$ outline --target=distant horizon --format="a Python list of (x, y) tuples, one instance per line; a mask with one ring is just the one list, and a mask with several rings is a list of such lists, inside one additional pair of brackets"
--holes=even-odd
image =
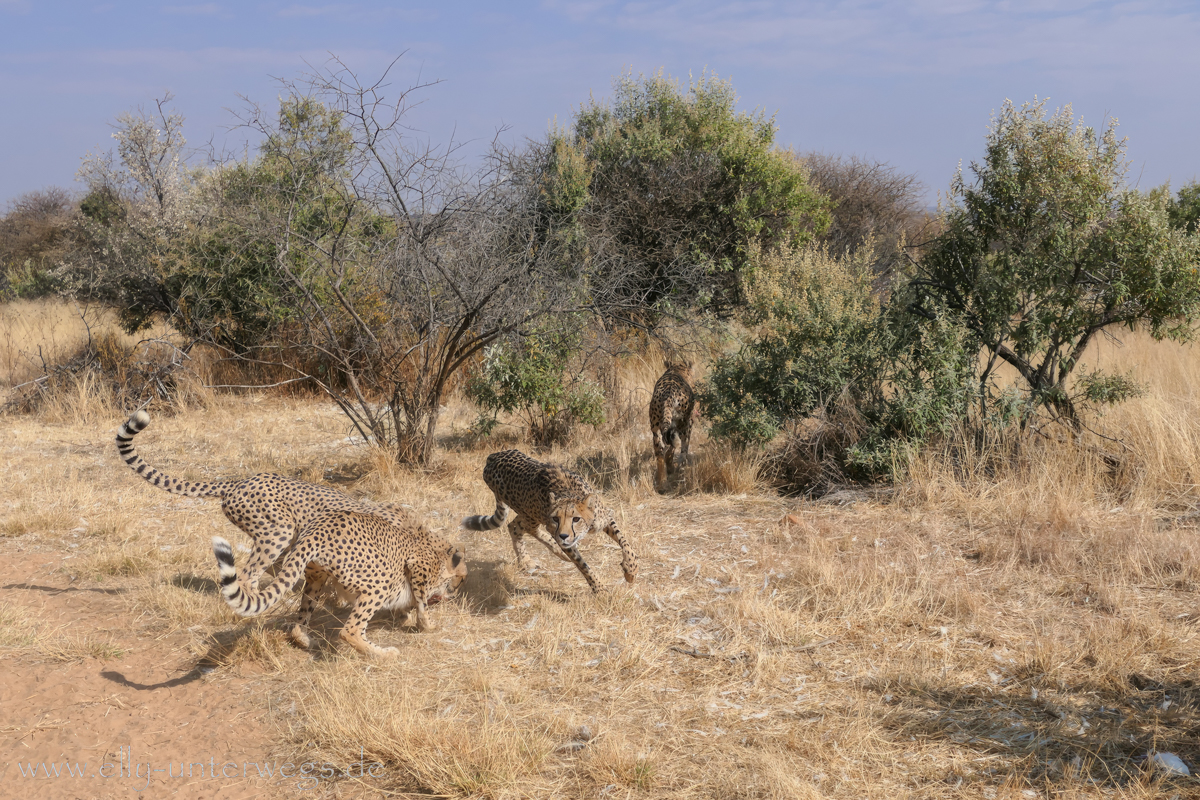
[(1051, 110), (1071, 103), (1077, 120), (1100, 129), (1115, 115), (1129, 141), (1129, 184), (1146, 190), (1169, 181), (1173, 191), (1200, 176), (1200, 83), (1185, 76), (1200, 74), (1200, 8), (1186, 3), (1049, 2), (1044, 3), (925, 0), (915, 3), (623, 3), (600, 0), (558, 0), (497, 7), (475, 2), (397, 9), (380, 2), (317, 6), (267, 2), (248, 9), (214, 4), (133, 7), (74, 2), (40, 6), (24, 0), (0, 0), (0, 96), (7, 111), (0, 125), (0, 204), (51, 186), (80, 192), (74, 173), (86, 152), (111, 150), (110, 123), (120, 114), (171, 92), (191, 149), (210, 143), (219, 150), (241, 152), (248, 140), (232, 126), (243, 95), (273, 112), (281, 78), (294, 80), (335, 53), (366, 80), (373, 80), (400, 54), (392, 84), (401, 89), (421, 79), (442, 81), (422, 92), (409, 123), (440, 144), (454, 132), (476, 158), (498, 129), (507, 145), (544, 137), (553, 121), (568, 125), (582, 102), (611, 97), (614, 76), (663, 72), (685, 83), (705, 70), (733, 82), (743, 111), (760, 109), (777, 120), (779, 147), (879, 160), (922, 181), (924, 206), (934, 207), (959, 166), (981, 158), (990, 117), (1009, 99), (1018, 104), (1047, 96)]

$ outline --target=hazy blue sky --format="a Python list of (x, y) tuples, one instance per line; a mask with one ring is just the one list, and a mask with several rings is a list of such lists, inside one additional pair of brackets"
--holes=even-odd
[(1048, 96), (1052, 106), (1068, 103), (1091, 125), (1115, 116), (1130, 142), (1131, 180), (1144, 188), (1170, 180), (1175, 187), (1200, 175), (1200, 2), (1138, 2), (919, 0), (912, 2), (607, 2), (603, 0), (546, 0), (542, 2), (369, 2), (321, 5), (267, 2), (172, 4), (0, 0), (0, 203), (47, 184), (71, 187), (82, 154), (111, 146), (109, 123), (119, 113), (172, 91), (191, 146), (209, 142), (236, 147), (240, 134), (228, 131), (241, 95), (274, 107), (280, 78), (295, 78), (335, 54), (365, 78), (373, 78), (402, 51), (394, 82), (439, 79), (409, 121), (437, 141), (456, 131), (459, 138), (486, 141), (503, 125), (510, 140), (543, 136), (552, 117), (567, 123), (582, 100), (609, 95), (614, 74), (659, 70), (684, 79), (705, 69), (733, 80), (743, 108), (776, 114), (779, 142), (794, 148), (873, 157), (920, 176), (932, 194), (946, 187), (958, 163), (980, 157), (990, 114), (1004, 103)]

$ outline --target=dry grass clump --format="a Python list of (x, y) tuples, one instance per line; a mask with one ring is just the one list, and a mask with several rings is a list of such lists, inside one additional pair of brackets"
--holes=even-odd
[(725, 442), (712, 441), (697, 450), (694, 446), (690, 462), (681, 468), (678, 484), (684, 492), (739, 495), (762, 491), (765, 487), (762, 477), (766, 455), (757, 450), (741, 448)]
[(111, 636), (103, 637), (57, 633), (39, 640), (37, 647), (40, 654), (52, 661), (61, 662), (78, 662), (86, 659), (115, 660), (125, 655), (125, 650), (114, 643)]
[(191, 560), (183, 550), (178, 550), (169, 544), (163, 544), (158, 537), (148, 540), (136, 535), (118, 542), (113, 541), (84, 557), (81, 564), (81, 572), (93, 578), (100, 579), (107, 577), (142, 577), (155, 574), (172, 566), (187, 566)]
[(385, 665), (365, 670), (360, 666), (338, 662), (314, 667), (297, 688), (298, 721), (289, 732), (293, 742), (317, 743), (319, 760), (335, 763), (354, 763), (365, 755), (367, 761), (383, 762), (390, 784), (439, 796), (499, 797), (540, 788), (540, 769), (555, 745), (548, 733), (553, 724), (547, 719), (532, 719), (506, 699), (505, 692), (480, 675), (451, 683), (435, 694), (414, 694), (402, 668)]
[(819, 495), (849, 483), (840, 461), (847, 449), (859, 440), (862, 426), (854, 409), (838, 405), (831, 413), (821, 412), (796, 424), (776, 438), (775, 442), (759, 458), (759, 474), (763, 483), (785, 494), (806, 493), (810, 495)]
[(38, 626), (35, 615), (28, 608), (6, 601), (0, 601), (0, 648), (22, 648), (30, 646), (36, 641)]
[(43, 363), (55, 363), (66, 359), (87, 337), (87, 327), (83, 322), (81, 310), (72, 304), (57, 302), (15, 300), (0, 305), (0, 384), (11, 387), (35, 378), (45, 373)]
[(130, 336), (118, 328), (113, 312), (54, 301), (15, 301), (3, 305), (4, 313), (0, 320), (0, 385), (8, 388), (0, 408), (11, 413), (36, 413), (49, 421), (97, 422), (115, 409), (132, 409), (154, 399), (160, 408), (182, 409), (211, 402), (213, 392), (205, 388), (207, 360), (184, 352), (170, 331), (162, 326), (142, 336)]
[(153, 616), (153, 629), (160, 634), (169, 634), (182, 630), (207, 631), (227, 627), (239, 621), (237, 617), (219, 595), (216, 582), (211, 576), (197, 576), (189, 570), (182, 569), (164, 580), (152, 580), (140, 591), (138, 597), (139, 605), (150, 610)]
[(193, 649), (203, 651), (199, 663), (202, 667), (217, 668), (227, 668), (251, 665), (272, 672), (278, 672), (298, 661), (296, 649), (291, 643), (284, 626), (276, 614), (268, 617), (241, 622), (235, 627), (216, 632), (197, 643)]
[(120, 659), (125, 653), (124, 649), (114, 643), (112, 636), (73, 633), (69, 633), (65, 627), (55, 627), (48, 624), (36, 610), (9, 602), (0, 602), (0, 651), (4, 650), (26, 652), (40, 658), (55, 662), (75, 662), (90, 658), (105, 660)]

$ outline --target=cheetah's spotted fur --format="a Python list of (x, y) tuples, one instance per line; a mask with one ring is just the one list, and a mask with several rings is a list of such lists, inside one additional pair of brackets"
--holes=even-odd
[(406, 510), (391, 504), (382, 504), (353, 498), (335, 489), (271, 473), (263, 473), (241, 480), (210, 482), (195, 482), (172, 478), (144, 462), (134, 449), (133, 438), (150, 424), (150, 416), (140, 409), (123, 424), (116, 437), (118, 450), (124, 462), (149, 482), (172, 493), (193, 497), (221, 497), (224, 515), (253, 540), (253, 551), (243, 570), (242, 579), (252, 590), (256, 589), (263, 573), (295, 542), (300, 530), (321, 513), (332, 510), (347, 510), (379, 515), (398, 525), (411, 524), (414, 520)]
[(352, 595), (357, 599), (339, 637), (363, 653), (378, 656), (394, 656), (399, 653), (396, 647), (380, 648), (364, 638), (367, 625), (379, 609), (415, 610), (418, 630), (432, 630), (425, 607), (454, 593), (466, 577), (464, 554), (420, 524), (395, 525), (378, 516), (341, 509), (319, 513), (305, 524), (276, 579), (260, 593), (239, 582), (231, 548), (223, 538), (213, 537), (213, 547), (220, 574), (221, 593), (231, 608), (241, 616), (255, 616), (268, 610), (304, 575), (305, 587), (298, 618), (291, 633), (293, 640), (305, 648), (311, 644), (307, 629), (317, 599), (327, 582), (336, 582), (338, 593)]
[[(527, 569), (523, 537), (526, 533), (534, 537), (557, 556), (575, 564), (594, 592), (599, 591), (598, 583), (578, 551), (578, 544), (589, 531), (604, 530), (622, 550), (622, 567), (626, 582), (634, 582), (639, 561), (616, 524), (614, 514), (603, 502), (601, 497), (582, 476), (567, 468), (537, 461), (515, 449), (489, 454), (483, 472), (483, 479), (495, 496), (496, 506), (493, 516), (477, 515), (462, 520), (465, 528), (476, 531), (493, 530), (504, 524), (510, 508), (517, 516), (508, 524), (519, 570)], [(539, 529), (545, 527), (551, 537), (544, 538)]]
[(665, 492), (667, 475), (675, 472), (675, 456), (678, 449), (681, 461), (687, 461), (692, 417), (695, 405), (694, 393), (690, 383), (692, 366), (690, 362), (680, 362), (666, 361), (666, 370), (655, 384), (649, 406), (649, 417), (653, 448), (656, 460), (655, 487), (658, 492)]

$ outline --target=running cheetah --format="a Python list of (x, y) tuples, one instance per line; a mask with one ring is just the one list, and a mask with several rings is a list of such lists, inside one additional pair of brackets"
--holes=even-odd
[(313, 516), (305, 525), (275, 580), (260, 593), (239, 581), (231, 548), (221, 536), (212, 539), (220, 575), (221, 592), (229, 606), (240, 616), (254, 616), (269, 610), (303, 575), (305, 587), (296, 623), (291, 632), (292, 639), (303, 648), (311, 645), (307, 630), (316, 601), (327, 582), (334, 582), (339, 593), (355, 597), (354, 607), (339, 637), (364, 654), (391, 657), (399, 654), (397, 647), (380, 648), (364, 637), (368, 623), (379, 609), (415, 610), (417, 630), (434, 630), (426, 614), (426, 605), (436, 603), (454, 593), (466, 577), (464, 553), (419, 524), (395, 525), (379, 516), (347, 510), (330, 510)]
[(241, 480), (213, 482), (193, 482), (170, 477), (145, 463), (135, 450), (132, 439), (150, 424), (150, 416), (140, 409), (123, 424), (116, 437), (118, 450), (124, 462), (149, 482), (172, 493), (192, 497), (218, 497), (222, 499), (222, 509), (228, 520), (246, 533), (254, 543), (253, 552), (243, 569), (241, 580), (256, 591), (262, 575), (296, 540), (300, 530), (318, 514), (332, 510), (346, 510), (379, 515), (398, 525), (413, 524), (415, 518), (399, 506), (355, 499), (335, 489), (271, 473), (263, 473)]
[[(616, 525), (614, 514), (582, 476), (566, 468), (537, 461), (517, 450), (507, 450), (488, 455), (483, 473), (484, 480), (495, 496), (496, 506), (493, 516), (475, 515), (463, 519), (464, 528), (475, 531), (494, 530), (503, 525), (511, 508), (518, 516), (508, 524), (519, 570), (527, 569), (523, 536), (528, 533), (548, 548), (555, 555), (576, 565), (594, 592), (599, 592), (600, 588), (590, 569), (579, 553), (578, 544), (589, 531), (604, 530), (622, 550), (622, 567), (626, 581), (632, 583), (637, 573), (638, 561), (628, 542)], [(555, 538), (543, 537), (541, 525)]]
[(675, 457), (677, 448), (681, 461), (687, 462), (691, 423), (695, 403), (693, 390), (690, 384), (692, 366), (690, 362), (666, 361), (666, 370), (655, 384), (649, 407), (649, 416), (654, 454), (656, 459), (655, 487), (660, 493), (665, 491), (667, 475), (675, 472)]

